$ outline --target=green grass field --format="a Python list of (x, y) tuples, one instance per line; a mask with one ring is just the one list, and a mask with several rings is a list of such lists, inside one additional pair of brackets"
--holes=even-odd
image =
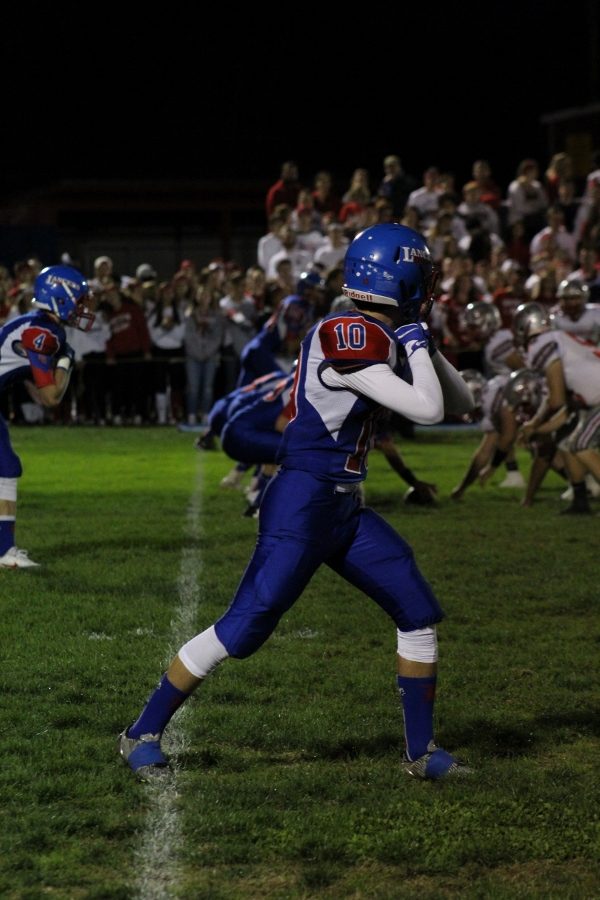
[[(116, 736), (138, 713), (179, 641), (208, 626), (226, 608), (253, 547), (257, 522), (242, 517), (243, 495), (218, 486), (231, 464), (220, 452), (198, 454), (192, 436), (170, 429), (14, 429), (13, 441), (26, 469), (20, 485), (17, 542), (44, 566), (40, 570), (0, 572), (2, 621), (0, 685), (0, 897), (5, 898), (358, 898), (591, 898), (600, 896), (600, 856), (598, 518), (559, 517), (561, 482), (551, 474), (532, 509), (519, 508), (520, 491), (473, 487), (458, 506), (448, 499), (478, 439), (477, 433), (423, 433), (400, 446), (407, 462), (422, 477), (438, 483), (441, 498), (437, 509), (409, 508), (400, 501), (405, 487), (379, 454), (372, 454), (366, 497), (411, 543), (422, 568), (441, 599), (448, 617), (439, 627), (440, 671), (436, 719), (438, 743), (468, 759), (478, 772), (469, 782), (420, 783), (401, 773), (402, 725), (394, 678), (395, 629), (375, 605), (323, 568), (268, 643), (251, 660), (226, 662), (173, 720), (176, 779), (165, 802), (152, 786), (139, 785), (116, 755)], [(168, 818), (164, 833), (156, 825), (156, 810), (166, 802)]]

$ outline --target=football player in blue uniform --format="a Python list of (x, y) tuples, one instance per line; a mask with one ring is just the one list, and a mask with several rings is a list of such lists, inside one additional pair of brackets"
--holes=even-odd
[(257, 465), (258, 469), (252, 484), (247, 493), (248, 505), (243, 515), (249, 517), (256, 517), (263, 497), (272, 477), (277, 470), (277, 463), (280, 447), (281, 436), (290, 418), (290, 397), (295, 376), (290, 374), (279, 379), (266, 392), (260, 388), (245, 398), (250, 401), (236, 407), (232, 406), (230, 415), (221, 433), (221, 443), (223, 451), (242, 466)]
[[(208, 415), (208, 429), (195, 440), (195, 447), (200, 450), (212, 450), (215, 446), (215, 437), (221, 438), (223, 430), (228, 421), (232, 417), (241, 409), (255, 402), (256, 398), (269, 392), (276, 383), (284, 377), (284, 373), (277, 369), (255, 379), (250, 383), (237, 388), (215, 402)], [(221, 487), (235, 488), (239, 487), (244, 476), (250, 467), (250, 464), (239, 461), (236, 465), (221, 481)]]
[[(384, 519), (360, 502), (359, 486), (366, 474), (366, 457), (382, 406), (423, 425), (441, 421), (445, 412), (460, 415), (470, 410), (473, 398), (459, 374), (436, 350), (423, 323), (431, 308), (435, 277), (429, 250), (422, 235), (406, 226), (379, 223), (356, 235), (346, 254), (344, 292), (354, 300), (358, 309), (327, 315), (306, 336), (301, 347), (292, 396), (292, 417), (283, 434), (278, 459), (280, 468), (266, 492), (260, 509), (258, 543), (229, 608), (215, 624), (182, 646), (137, 719), (119, 736), (119, 753), (141, 780), (163, 777), (168, 768), (159, 740), (170, 718), (190, 694), (226, 657), (246, 658), (260, 648), (323, 562), (374, 600), (390, 616), (397, 629), (397, 681), (403, 704), (406, 751), (402, 765), (411, 776), (434, 779), (464, 774), (469, 768), (434, 743), (433, 716), (437, 663), (436, 625), (443, 617), (441, 606), (416, 564), (411, 547)], [(398, 364), (409, 368), (412, 384), (395, 374)]]
[(315, 305), (322, 296), (326, 284), (318, 272), (310, 271), (302, 273), (298, 280), (295, 293), (283, 299), (281, 303), (257, 335), (248, 342), (241, 352), (241, 369), (237, 386), (245, 385), (276, 368), (288, 373), (292, 370), (302, 340), (317, 318), (315, 314)]
[[(72, 267), (60, 265), (44, 268), (34, 281), (33, 311), (7, 321), (0, 331), (0, 391), (17, 381), (23, 381), (33, 399), (44, 406), (51, 408), (59, 405), (68, 387), (74, 361), (74, 354), (66, 339), (64, 324), (88, 330), (94, 321), (94, 315), (85, 306), (85, 298), (89, 292), (87, 283), (82, 275)], [(0, 416), (0, 568), (28, 568), (40, 565), (31, 560), (26, 551), (17, 547), (14, 539), (17, 493), (17, 480), (22, 474), (21, 462), (12, 447), (6, 422)]]

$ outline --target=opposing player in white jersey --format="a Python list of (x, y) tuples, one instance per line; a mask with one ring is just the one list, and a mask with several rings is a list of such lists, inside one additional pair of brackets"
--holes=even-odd
[(471, 395), (455, 369), (436, 351), (419, 320), (425, 318), (431, 306), (435, 278), (428, 248), (421, 234), (403, 226), (383, 223), (366, 229), (353, 240), (345, 256), (345, 292), (357, 303), (357, 310), (331, 314), (319, 322), (303, 340), (294, 384), (292, 417), (283, 434), (279, 458), (280, 468), (266, 492), (260, 511), (258, 542), (229, 609), (215, 624), (183, 645), (136, 721), (120, 735), (120, 753), (134, 772), (144, 780), (163, 775), (168, 764), (160, 746), (161, 733), (177, 708), (213, 669), (227, 657), (245, 658), (259, 649), (323, 562), (378, 603), (397, 626), (398, 686), (402, 697), (406, 748), (404, 767), (413, 776), (434, 779), (463, 774), (466, 768), (452, 755), (434, 745), (433, 712), (437, 664), (436, 624), (444, 617), (440, 604), (418, 568), (410, 546), (374, 511), (361, 505), (358, 488), (366, 473), (367, 451), (382, 405), (425, 425), (439, 422), (446, 411), (464, 415), (472, 405)]
[(524, 367), (524, 359), (516, 346), (513, 332), (508, 328), (502, 328), (502, 319), (498, 308), (494, 304), (484, 301), (476, 301), (467, 305), (464, 316), (465, 323), (473, 332), (476, 338), (484, 342), (484, 373), (488, 379), (498, 375), (507, 375), (511, 372)]
[(461, 499), (468, 487), (477, 480), (483, 485), (494, 471), (504, 462), (514, 446), (517, 436), (519, 423), (530, 418), (537, 410), (542, 400), (543, 377), (533, 371), (523, 368), (508, 374), (497, 375), (488, 381), (476, 370), (462, 370), (461, 375), (478, 401), (481, 412), (480, 426), (483, 436), (460, 483), (450, 494), (455, 501)]
[(588, 471), (600, 482), (600, 455), (597, 450), (600, 445), (600, 349), (573, 334), (553, 329), (547, 311), (536, 302), (521, 305), (516, 311), (513, 325), (517, 342), (526, 350), (528, 366), (545, 375), (548, 391), (548, 404), (543, 419), (536, 417), (522, 427), (522, 434), (528, 439), (536, 435), (555, 434), (558, 448), (563, 451), (566, 465), (573, 490), (573, 502), (561, 512), (572, 514), (590, 514), (585, 477)]
[[(86, 330), (93, 323), (94, 315), (83, 305), (88, 292), (87, 282), (79, 272), (70, 266), (50, 266), (42, 270), (35, 280), (32, 311), (8, 321), (0, 330), (0, 391), (16, 381), (23, 381), (33, 399), (46, 407), (58, 407), (67, 389), (73, 365), (74, 353), (66, 340), (64, 325), (70, 325)], [(6, 422), (0, 416), (0, 568), (27, 568), (39, 565), (29, 558), (27, 551), (17, 547), (14, 540), (17, 494), (17, 481), (22, 473), (21, 463), (11, 444)]]
[(600, 305), (596, 303), (590, 303), (590, 290), (587, 284), (571, 279), (567, 279), (560, 282), (557, 291), (558, 305), (550, 310), (551, 321), (555, 329), (571, 333), (597, 346), (600, 342)]
[[(484, 373), (487, 379), (492, 379), (498, 375), (507, 375), (525, 366), (524, 360), (515, 345), (514, 335), (511, 330), (502, 327), (502, 319), (499, 309), (495, 304), (484, 301), (475, 301), (467, 305), (464, 315), (464, 320), (476, 340), (484, 342)], [(519, 469), (515, 451), (511, 448), (505, 460), (506, 475), (499, 486), (503, 488), (525, 488), (525, 481)], [(486, 454), (483, 448), (475, 454)]]

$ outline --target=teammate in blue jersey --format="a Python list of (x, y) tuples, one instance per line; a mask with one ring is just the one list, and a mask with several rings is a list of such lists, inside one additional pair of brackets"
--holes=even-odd
[[(194, 441), (196, 448), (200, 450), (214, 450), (216, 437), (221, 438), (223, 430), (229, 419), (233, 417), (239, 410), (255, 402), (257, 398), (269, 392), (274, 385), (284, 377), (284, 373), (277, 369), (255, 379), (250, 383), (237, 388), (215, 402), (208, 415), (208, 429)], [(250, 467), (249, 463), (239, 461), (236, 465), (221, 481), (221, 487), (237, 488)]]
[[(64, 324), (89, 330), (95, 317), (83, 304), (89, 287), (81, 274), (73, 268), (61, 265), (44, 268), (35, 280), (32, 311), (8, 321), (0, 330), (0, 391), (17, 381), (23, 381), (32, 398), (47, 408), (59, 406), (68, 386), (75, 356), (66, 339)], [(28, 568), (40, 565), (31, 560), (26, 551), (17, 547), (14, 539), (17, 493), (17, 480), (22, 474), (21, 462), (12, 447), (6, 422), (0, 416), (0, 568)]]
[[(435, 275), (426, 243), (420, 233), (401, 225), (379, 224), (360, 232), (347, 249), (344, 292), (357, 303), (357, 310), (328, 315), (311, 330), (302, 343), (292, 396), (292, 417), (283, 434), (278, 460), (280, 468), (267, 490), (260, 509), (258, 543), (229, 608), (216, 623), (182, 646), (138, 717), (119, 737), (120, 754), (140, 779), (163, 778), (169, 767), (160, 745), (161, 734), (174, 713), (198, 685), (227, 657), (243, 659), (259, 649), (323, 562), (378, 603), (397, 628), (397, 681), (403, 704), (406, 751), (402, 764), (408, 774), (427, 779), (449, 778), (470, 771), (458, 759), (434, 744), (433, 717), (437, 662), (436, 624), (444, 617), (439, 602), (417, 566), (410, 546), (374, 511), (361, 505), (358, 488), (366, 473), (366, 456), (381, 407), (388, 408), (422, 425), (438, 422), (448, 413), (463, 415), (472, 408), (471, 394), (456, 370), (435, 349), (424, 324), (432, 303)], [(410, 383), (397, 375), (406, 364), (410, 370)]]
[(302, 340), (316, 319), (314, 307), (322, 295), (325, 287), (325, 282), (319, 273), (311, 271), (303, 273), (298, 280), (296, 293), (285, 298), (257, 335), (249, 341), (243, 349), (241, 356), (241, 369), (237, 386), (245, 385), (276, 368), (288, 373), (292, 370)]
[(231, 408), (231, 413), (221, 433), (221, 443), (223, 451), (242, 466), (256, 465), (258, 468), (252, 484), (247, 492), (248, 505), (243, 515), (247, 517), (256, 517), (266, 490), (277, 468), (281, 436), (289, 420), (290, 396), (295, 376), (291, 374), (278, 379), (266, 392), (260, 388), (245, 397), (249, 402)]

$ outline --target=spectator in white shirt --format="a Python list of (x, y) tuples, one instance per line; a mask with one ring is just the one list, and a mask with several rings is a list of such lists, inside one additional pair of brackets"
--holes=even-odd
[(567, 231), (564, 224), (564, 213), (560, 205), (552, 205), (547, 212), (547, 226), (536, 233), (530, 243), (530, 253), (532, 258), (537, 256), (541, 252), (548, 249), (552, 255), (557, 250), (561, 250), (566, 253), (573, 263), (576, 261), (576, 242), (574, 236)]
[(279, 234), (280, 229), (283, 224), (283, 220), (280, 214), (276, 212), (269, 217), (269, 231), (259, 239), (257, 249), (257, 262), (266, 272), (270, 261), (273, 255), (281, 250), (283, 246)]
[(431, 166), (425, 170), (423, 177), (423, 186), (410, 193), (408, 200), (408, 206), (416, 208), (419, 214), (421, 226), (423, 228), (428, 228), (433, 225), (438, 210), (440, 193), (439, 188), (440, 171), (437, 167)]
[(277, 264), (283, 259), (289, 259), (291, 263), (294, 281), (297, 281), (301, 274), (311, 268), (313, 257), (312, 253), (308, 252), (300, 247), (298, 244), (296, 232), (290, 226), (286, 225), (280, 229), (280, 236), (282, 243), (282, 249), (271, 258), (267, 270), (267, 278), (272, 279), (277, 277)]
[(316, 252), (314, 258), (314, 262), (324, 267), (326, 271), (338, 266), (343, 260), (349, 243), (344, 234), (344, 230), (341, 224), (336, 222), (331, 222), (327, 228), (327, 236), (323, 244)]

